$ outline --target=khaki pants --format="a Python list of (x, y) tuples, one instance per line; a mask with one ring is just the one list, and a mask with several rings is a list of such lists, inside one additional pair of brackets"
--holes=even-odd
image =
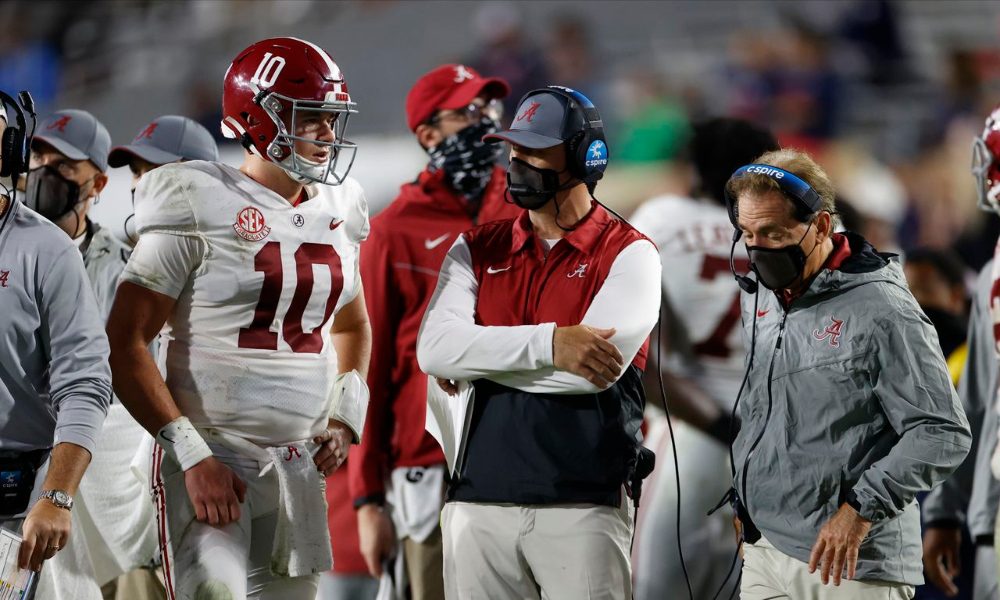
[(439, 527), (423, 542), (417, 542), (409, 538), (403, 538), (402, 546), (411, 595), (411, 600), (440, 600), (445, 597), (443, 575), (442, 538), (441, 528)]
[(914, 587), (906, 584), (871, 581), (850, 581), (842, 579), (840, 585), (823, 584), (819, 570), (814, 573), (808, 573), (808, 564), (787, 556), (776, 549), (763, 537), (755, 544), (745, 544), (744, 553), (740, 600), (909, 600), (915, 595)]
[(543, 600), (627, 599), (632, 596), (629, 552), (633, 525), (633, 507), (623, 493), (623, 504), (618, 507), (586, 505), (527, 506), (448, 502), (442, 512), (445, 597), (451, 600), (486, 600), (500, 598)]

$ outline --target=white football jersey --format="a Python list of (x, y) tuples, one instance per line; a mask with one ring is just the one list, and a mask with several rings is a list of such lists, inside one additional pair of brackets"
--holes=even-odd
[[(665, 358), (665, 367), (694, 381), (724, 408), (732, 409), (743, 374), (745, 349), (742, 338), (739, 295), (740, 290), (731, 272), (729, 258), (734, 230), (725, 208), (707, 200), (702, 201), (667, 194), (645, 202), (630, 219), (631, 223), (655, 243), (660, 253), (663, 270), (662, 278), (665, 303), (670, 317), (663, 325), (663, 335), (668, 341), (670, 352)], [(736, 249), (736, 269), (746, 274), (749, 265), (744, 245), (740, 242)], [(655, 358), (656, 348), (651, 348), (651, 359)]]
[(173, 282), (180, 293), (162, 334), (160, 361), (168, 388), (182, 413), (197, 426), (218, 428), (267, 447), (313, 437), (326, 427), (331, 388), (337, 375), (337, 359), (330, 332), (337, 311), (356, 297), (362, 287), (358, 267), (360, 243), (369, 231), (367, 204), (361, 187), (352, 178), (337, 186), (313, 185), (306, 188), (308, 199), (296, 206), (234, 168), (220, 163), (195, 161), (163, 166), (143, 176), (136, 194), (136, 221), (140, 236), (153, 231), (198, 238), (204, 253), (184, 281)]

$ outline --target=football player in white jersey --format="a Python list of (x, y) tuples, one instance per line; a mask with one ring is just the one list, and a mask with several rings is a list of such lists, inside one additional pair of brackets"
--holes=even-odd
[[(361, 187), (347, 176), (356, 147), (342, 137), (349, 115), (356, 111), (339, 68), (325, 51), (302, 39), (274, 38), (256, 43), (239, 54), (225, 74), (222, 131), (245, 146), (245, 160), (239, 169), (215, 162), (195, 161), (165, 165), (145, 175), (136, 190), (135, 209), (139, 240), (122, 277), (108, 325), (116, 392), (133, 415), (158, 441), (152, 476), (169, 598), (228, 598), (281, 599), (314, 597), (319, 574), (332, 568), (323, 479), (346, 459), (349, 443), (360, 441), (368, 395), (364, 380), (370, 349), (370, 332), (358, 268), (359, 245), (368, 233), (367, 205)], [(158, 369), (146, 347), (162, 329)]]
[[(740, 322), (739, 290), (731, 272), (732, 226), (725, 207), (724, 186), (733, 171), (765, 152), (779, 148), (772, 134), (745, 121), (717, 118), (696, 126), (688, 152), (697, 179), (692, 197), (660, 196), (645, 202), (631, 218), (632, 224), (655, 243), (661, 255), (663, 290), (661, 340), (663, 359), (661, 374), (672, 414), (685, 422), (674, 426), (681, 484), (682, 526), (680, 533), (695, 598), (711, 598), (725, 578), (736, 550), (729, 518), (722, 510), (710, 518), (705, 515), (731, 486), (728, 451), (732, 408), (742, 379), (745, 355)], [(669, 436), (664, 432), (665, 423), (652, 419), (649, 440), (656, 445), (657, 463), (650, 485), (650, 493), (640, 508), (635, 548), (635, 597), (640, 600), (675, 596), (683, 586), (683, 574), (677, 550), (676, 508), (677, 494)], [(656, 368), (646, 369), (647, 397), (661, 404)], [(743, 250), (734, 260), (738, 273), (750, 270)]]

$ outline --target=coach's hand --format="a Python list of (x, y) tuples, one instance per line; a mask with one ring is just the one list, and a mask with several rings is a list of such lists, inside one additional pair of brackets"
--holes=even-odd
[(957, 595), (959, 590), (952, 580), (960, 574), (960, 549), (962, 537), (961, 528), (957, 527), (943, 527), (933, 526), (927, 528), (923, 537), (923, 563), (928, 579), (948, 597), (953, 597)]
[(20, 547), (17, 562), (20, 569), (28, 568), (34, 571), (39, 571), (44, 560), (52, 558), (60, 549), (65, 547), (70, 534), (71, 524), (70, 511), (56, 506), (46, 499), (40, 499), (34, 506), (25, 519), (22, 530), (22, 536), (23, 540)]
[(553, 361), (556, 368), (581, 376), (599, 388), (606, 389), (618, 379), (622, 371), (623, 357), (615, 345), (608, 341), (615, 333), (615, 329), (599, 329), (584, 325), (556, 327), (553, 337)]
[(348, 426), (339, 421), (330, 419), (326, 430), (313, 439), (320, 447), (313, 457), (319, 471), (326, 477), (338, 469), (347, 458), (351, 442), (353, 438), (353, 433)]
[(383, 507), (373, 504), (365, 504), (358, 509), (357, 514), (359, 538), (359, 548), (371, 575), (377, 578), (382, 576), (382, 566), (385, 560), (394, 555), (396, 542), (393, 524)]
[(829, 583), (831, 575), (835, 586), (839, 585), (846, 566), (846, 579), (850, 580), (854, 578), (860, 545), (870, 530), (872, 523), (862, 518), (854, 508), (844, 503), (837, 512), (821, 529), (817, 540), (812, 549), (809, 565), (809, 572), (813, 573), (821, 565), (821, 580), (824, 585)]
[(240, 520), (240, 504), (245, 501), (246, 485), (230, 468), (214, 457), (208, 457), (184, 472), (185, 483), (188, 494), (194, 508), (197, 520), (215, 526), (221, 527)]

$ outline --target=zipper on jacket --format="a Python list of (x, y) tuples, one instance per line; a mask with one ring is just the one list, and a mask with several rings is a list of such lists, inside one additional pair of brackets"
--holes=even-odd
[(782, 345), (783, 335), (788, 312), (783, 311), (775, 346), (772, 352), (768, 373), (767, 385), (768, 403), (766, 414), (760, 432), (749, 450), (744, 462), (741, 483), (741, 492), (740, 499), (749, 516), (749, 507), (746, 489), (747, 483), (747, 477), (750, 458), (763, 437), (771, 415), (773, 403), (772, 392), (772, 377), (777, 354)]

